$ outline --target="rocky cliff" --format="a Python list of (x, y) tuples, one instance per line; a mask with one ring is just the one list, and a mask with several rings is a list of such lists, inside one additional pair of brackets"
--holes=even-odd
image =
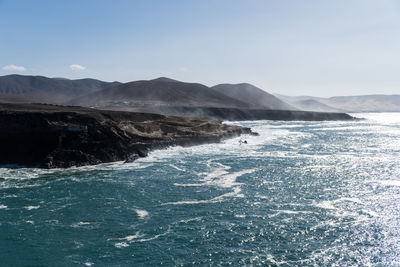
[(347, 120), (355, 120), (356, 118), (345, 113), (325, 112), (321, 112), (286, 110), (251, 109), (227, 108), (205, 107), (191, 107), (185, 106), (177, 107), (167, 106), (133, 108), (120, 106), (121, 107), (103, 107), (104, 109), (132, 111), (137, 112), (145, 112), (149, 113), (152, 112), (160, 114), (177, 116), (194, 117), (217, 120), (230, 121), (262, 120), (299, 121), (324, 121)]
[(142, 113), (97, 110), (88, 108), (33, 104), (0, 104), (0, 165), (12, 164), (50, 168), (90, 165), (108, 162), (125, 160), (130, 161), (140, 157), (146, 156), (148, 151), (175, 145), (187, 146), (212, 142), (219, 142), (223, 139), (251, 133), (249, 128), (225, 125), (217, 121)]

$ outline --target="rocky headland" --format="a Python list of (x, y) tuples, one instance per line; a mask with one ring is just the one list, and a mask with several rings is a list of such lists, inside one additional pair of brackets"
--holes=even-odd
[(334, 121), (341, 120), (345, 121), (352, 120), (356, 120), (358, 119), (346, 113), (330, 112), (319, 112), (295, 110), (280, 110), (258, 109), (223, 108), (217, 107), (194, 107), (182, 106), (178, 107), (170, 106), (135, 107), (126, 107), (122, 105), (118, 107), (101, 107), (105, 109), (118, 110), (153, 113), (176, 116), (195, 117), (206, 119), (229, 121), (263, 120), (295, 121)]
[(37, 104), (0, 104), (0, 165), (14, 165), (47, 168), (64, 168), (74, 166), (92, 165), (101, 163), (117, 161), (132, 161), (140, 157), (146, 156), (149, 151), (176, 145), (187, 146), (215, 142), (244, 134), (252, 134), (251, 129), (237, 126), (229, 126), (218, 121), (193, 118), (187, 118), (146, 113), (98, 110), (87, 108)]

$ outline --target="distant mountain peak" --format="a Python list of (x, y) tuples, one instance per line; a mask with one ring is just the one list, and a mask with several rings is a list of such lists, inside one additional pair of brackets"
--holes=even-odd
[(157, 78), (150, 81), (163, 82), (181, 82), (177, 80), (176, 80), (166, 77), (161, 77)]
[(70, 79), (62, 77), (52, 77), (52, 79), (59, 80), (70, 80)]
[(226, 84), (221, 84), (211, 87), (213, 89), (230, 97), (247, 103), (254, 108), (279, 109), (277, 110), (295, 110), (297, 109), (272, 95), (261, 89), (251, 84), (247, 83), (242, 83), (234, 84), (224, 83)]

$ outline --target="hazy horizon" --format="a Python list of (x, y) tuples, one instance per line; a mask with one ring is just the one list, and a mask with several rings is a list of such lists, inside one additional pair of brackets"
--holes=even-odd
[(175, 1), (112, 1), (57, 2), (51, 1), (20, 1), (0, 0), (0, 75), (12, 74), (37, 75), (75, 79), (84, 78), (123, 82), (151, 79), (164, 76), (182, 81), (201, 83), (210, 86), (222, 83), (250, 83), (271, 93), (295, 96), (309, 96), (326, 97), (342, 95), (396, 94), (400, 86), (400, 78), (397, 73), (400, 66), (400, 56), (397, 50), (400, 44), (400, 4), (395, 1), (337, 1), (333, 2), (307, 1), (205, 1), (197, 2)]

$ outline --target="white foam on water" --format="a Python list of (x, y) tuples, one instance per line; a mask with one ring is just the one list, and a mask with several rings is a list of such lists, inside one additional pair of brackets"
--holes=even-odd
[(241, 194), (241, 190), (240, 187), (234, 187), (232, 192), (229, 192), (216, 197), (208, 200), (191, 200), (172, 202), (168, 202), (160, 204), (163, 206), (166, 205), (189, 205), (196, 204), (215, 203), (222, 202), (227, 198), (237, 197), (238, 198), (244, 198), (244, 196), (245, 195)]
[(175, 183), (172, 185), (176, 186), (185, 187), (197, 187), (204, 186), (204, 184), (187, 184)]
[(149, 213), (145, 210), (135, 209), (137, 210), (135, 210), (137, 214), (140, 219), (144, 219), (149, 216)]
[(0, 204), (0, 209), (7, 209), (8, 207), (8, 206)]
[(195, 221), (200, 221), (204, 218), (202, 217), (196, 217), (188, 219), (183, 219), (176, 222), (175, 221), (175, 225), (177, 223), (186, 223), (184, 224)]
[(315, 206), (320, 208), (333, 210), (337, 208), (332, 204), (335, 202), (331, 201), (322, 201), (317, 203), (315, 202), (313, 202), (313, 206)]
[(390, 186), (400, 186), (400, 180), (381, 180), (377, 181), (377, 182), (383, 185)]
[(200, 204), (209, 203), (213, 203), (220, 202), (214, 199), (209, 199), (211, 200), (189, 200), (185, 201), (169, 202), (164, 203), (160, 204), (163, 206), (168, 205), (185, 205)]
[(314, 212), (308, 211), (304, 211), (288, 210), (278, 210), (279, 213), (288, 214), (310, 214)]
[(125, 240), (121, 242), (119, 242), (114, 244), (115, 247), (120, 248), (129, 247), (129, 243), (130, 243), (134, 240), (143, 237), (143, 235), (139, 233), (141, 232), (137, 232), (133, 235), (131, 235), (121, 238), (118, 239), (121, 240)]
[(117, 242), (119, 243), (115, 243), (114, 246), (118, 248), (119, 248), (129, 247), (129, 244), (125, 242)]
[(173, 164), (169, 164), (169, 166), (179, 171), (185, 172), (186, 170), (179, 167)]
[(136, 232), (135, 235), (132, 235), (124, 237), (123, 239), (129, 242), (133, 240), (144, 236), (138, 232)]
[[(198, 204), (211, 203), (222, 202), (225, 198), (232, 197), (236, 197), (243, 198), (244, 196), (241, 192), (240, 186), (244, 183), (237, 183), (237, 178), (245, 174), (249, 174), (254, 172), (258, 169), (248, 169), (235, 172), (231, 173), (227, 172), (232, 168), (230, 166), (224, 165), (220, 163), (215, 163), (214, 164), (219, 166), (211, 171), (211, 172), (201, 179), (201, 183), (182, 184), (178, 183), (174, 183), (175, 186), (191, 187), (202, 186), (214, 186), (222, 188), (232, 188), (233, 191), (208, 200), (186, 200), (182, 201), (172, 202), (163, 203), (162, 205), (185, 205)], [(212, 160), (208, 160), (207, 163), (208, 167), (212, 165)]]
[(34, 223), (34, 221), (30, 220), (29, 220), (25, 221), (25, 222), (33, 225)]
[(266, 257), (267, 260), (273, 264), (277, 266), (281, 265), (287, 262), (283, 261), (281, 262), (280, 260), (278, 263), (277, 259), (276, 261), (273, 255), (271, 254), (267, 254)]
[(204, 178), (201, 179), (202, 183), (192, 183), (188, 184), (174, 183), (175, 186), (191, 187), (198, 186), (211, 186), (209, 185), (225, 188), (230, 188), (242, 185), (242, 183), (239, 183), (235, 180), (239, 177), (245, 174), (249, 174), (254, 172), (258, 169), (252, 169), (242, 170), (237, 172), (229, 173), (228, 171), (231, 167), (218, 163), (221, 167), (214, 169), (211, 173), (207, 174)]
[(212, 179), (214, 180), (210, 181), (210, 184), (214, 184), (221, 187), (226, 188), (230, 188), (235, 186), (242, 185), (242, 183), (239, 183), (235, 180), (239, 177), (245, 174), (249, 174), (254, 172), (257, 170), (255, 169), (247, 169), (249, 170), (244, 170), (236, 172), (230, 174), (226, 174), (221, 176), (214, 177), (218, 179)]
[(157, 239), (160, 237), (167, 235), (169, 232), (170, 234), (170, 230), (169, 228), (166, 232), (159, 234), (149, 238), (139, 239), (134, 242), (145, 242)]
[(8, 195), (5, 195), (0, 198), (11, 198), (18, 197), (18, 195), (12, 194)]
[(79, 223), (75, 223), (71, 225), (71, 226), (75, 228), (84, 226), (88, 225), (92, 225), (91, 224), (90, 222), (77, 222)]
[(130, 163), (126, 163), (125, 161), (119, 161), (108, 163), (104, 163), (96, 165), (92, 165), (79, 167), (73, 167), (66, 169), (72, 172), (92, 171), (95, 170), (118, 170), (139, 169), (144, 169), (153, 166), (154, 164), (150, 162), (151, 163), (146, 163), (142, 161), (141, 162), (142, 158), (139, 158), (139, 159), (135, 161)]
[[(30, 180), (35, 180), (41, 178), (45, 175), (59, 176), (57, 174), (70, 174), (94, 171), (103, 170), (116, 170), (139, 169), (144, 169), (153, 166), (153, 163), (140, 162), (140, 158), (139, 160), (132, 163), (124, 163), (124, 161), (121, 161), (109, 163), (104, 163), (96, 165), (83, 166), (79, 167), (72, 167), (64, 169), (59, 168), (51, 169), (29, 168), (21, 168), (17, 169), (7, 168), (0, 168), (0, 176), (3, 180), (0, 184), (1, 188), (18, 188), (33, 187), (42, 185), (49, 181), (42, 180), (38, 180), (38, 183), (21, 184), (16, 182)], [(73, 177), (67, 178), (78, 181), (80, 180)]]
[(203, 178), (201, 179), (204, 181), (203, 184), (209, 184), (216, 179), (224, 177), (226, 175), (228, 175), (228, 170), (232, 167), (226, 166), (222, 166), (224, 167), (218, 168), (216, 169), (209, 174)]
[(288, 210), (274, 210), (277, 212), (273, 214), (268, 216), (270, 218), (272, 218), (282, 214), (310, 214), (314, 212), (310, 211), (304, 211)]
[(325, 188), (322, 190), (326, 192), (329, 191), (334, 191), (334, 189), (332, 188)]
[(234, 187), (232, 192), (229, 192), (222, 195), (216, 197), (212, 199), (215, 202), (221, 202), (225, 200), (225, 198), (234, 198), (232, 197), (240, 198), (244, 198), (244, 196), (241, 192), (241, 188), (239, 187)]
[(89, 266), (91, 266), (95, 263), (91, 262), (85, 262), (84, 265)]
[(133, 235), (130, 235), (123, 238), (118, 239), (120, 240), (124, 240), (123, 242), (119, 242), (114, 244), (115, 247), (120, 248), (127, 247), (131, 244), (129, 243), (140, 242), (145, 242), (157, 239), (170, 233), (170, 227), (167, 228), (169, 229), (165, 232), (148, 238), (142, 238), (145, 236), (139, 232), (137, 232)]
[(24, 208), (28, 210), (32, 210), (40, 208), (40, 205), (36, 206), (25, 206)]

